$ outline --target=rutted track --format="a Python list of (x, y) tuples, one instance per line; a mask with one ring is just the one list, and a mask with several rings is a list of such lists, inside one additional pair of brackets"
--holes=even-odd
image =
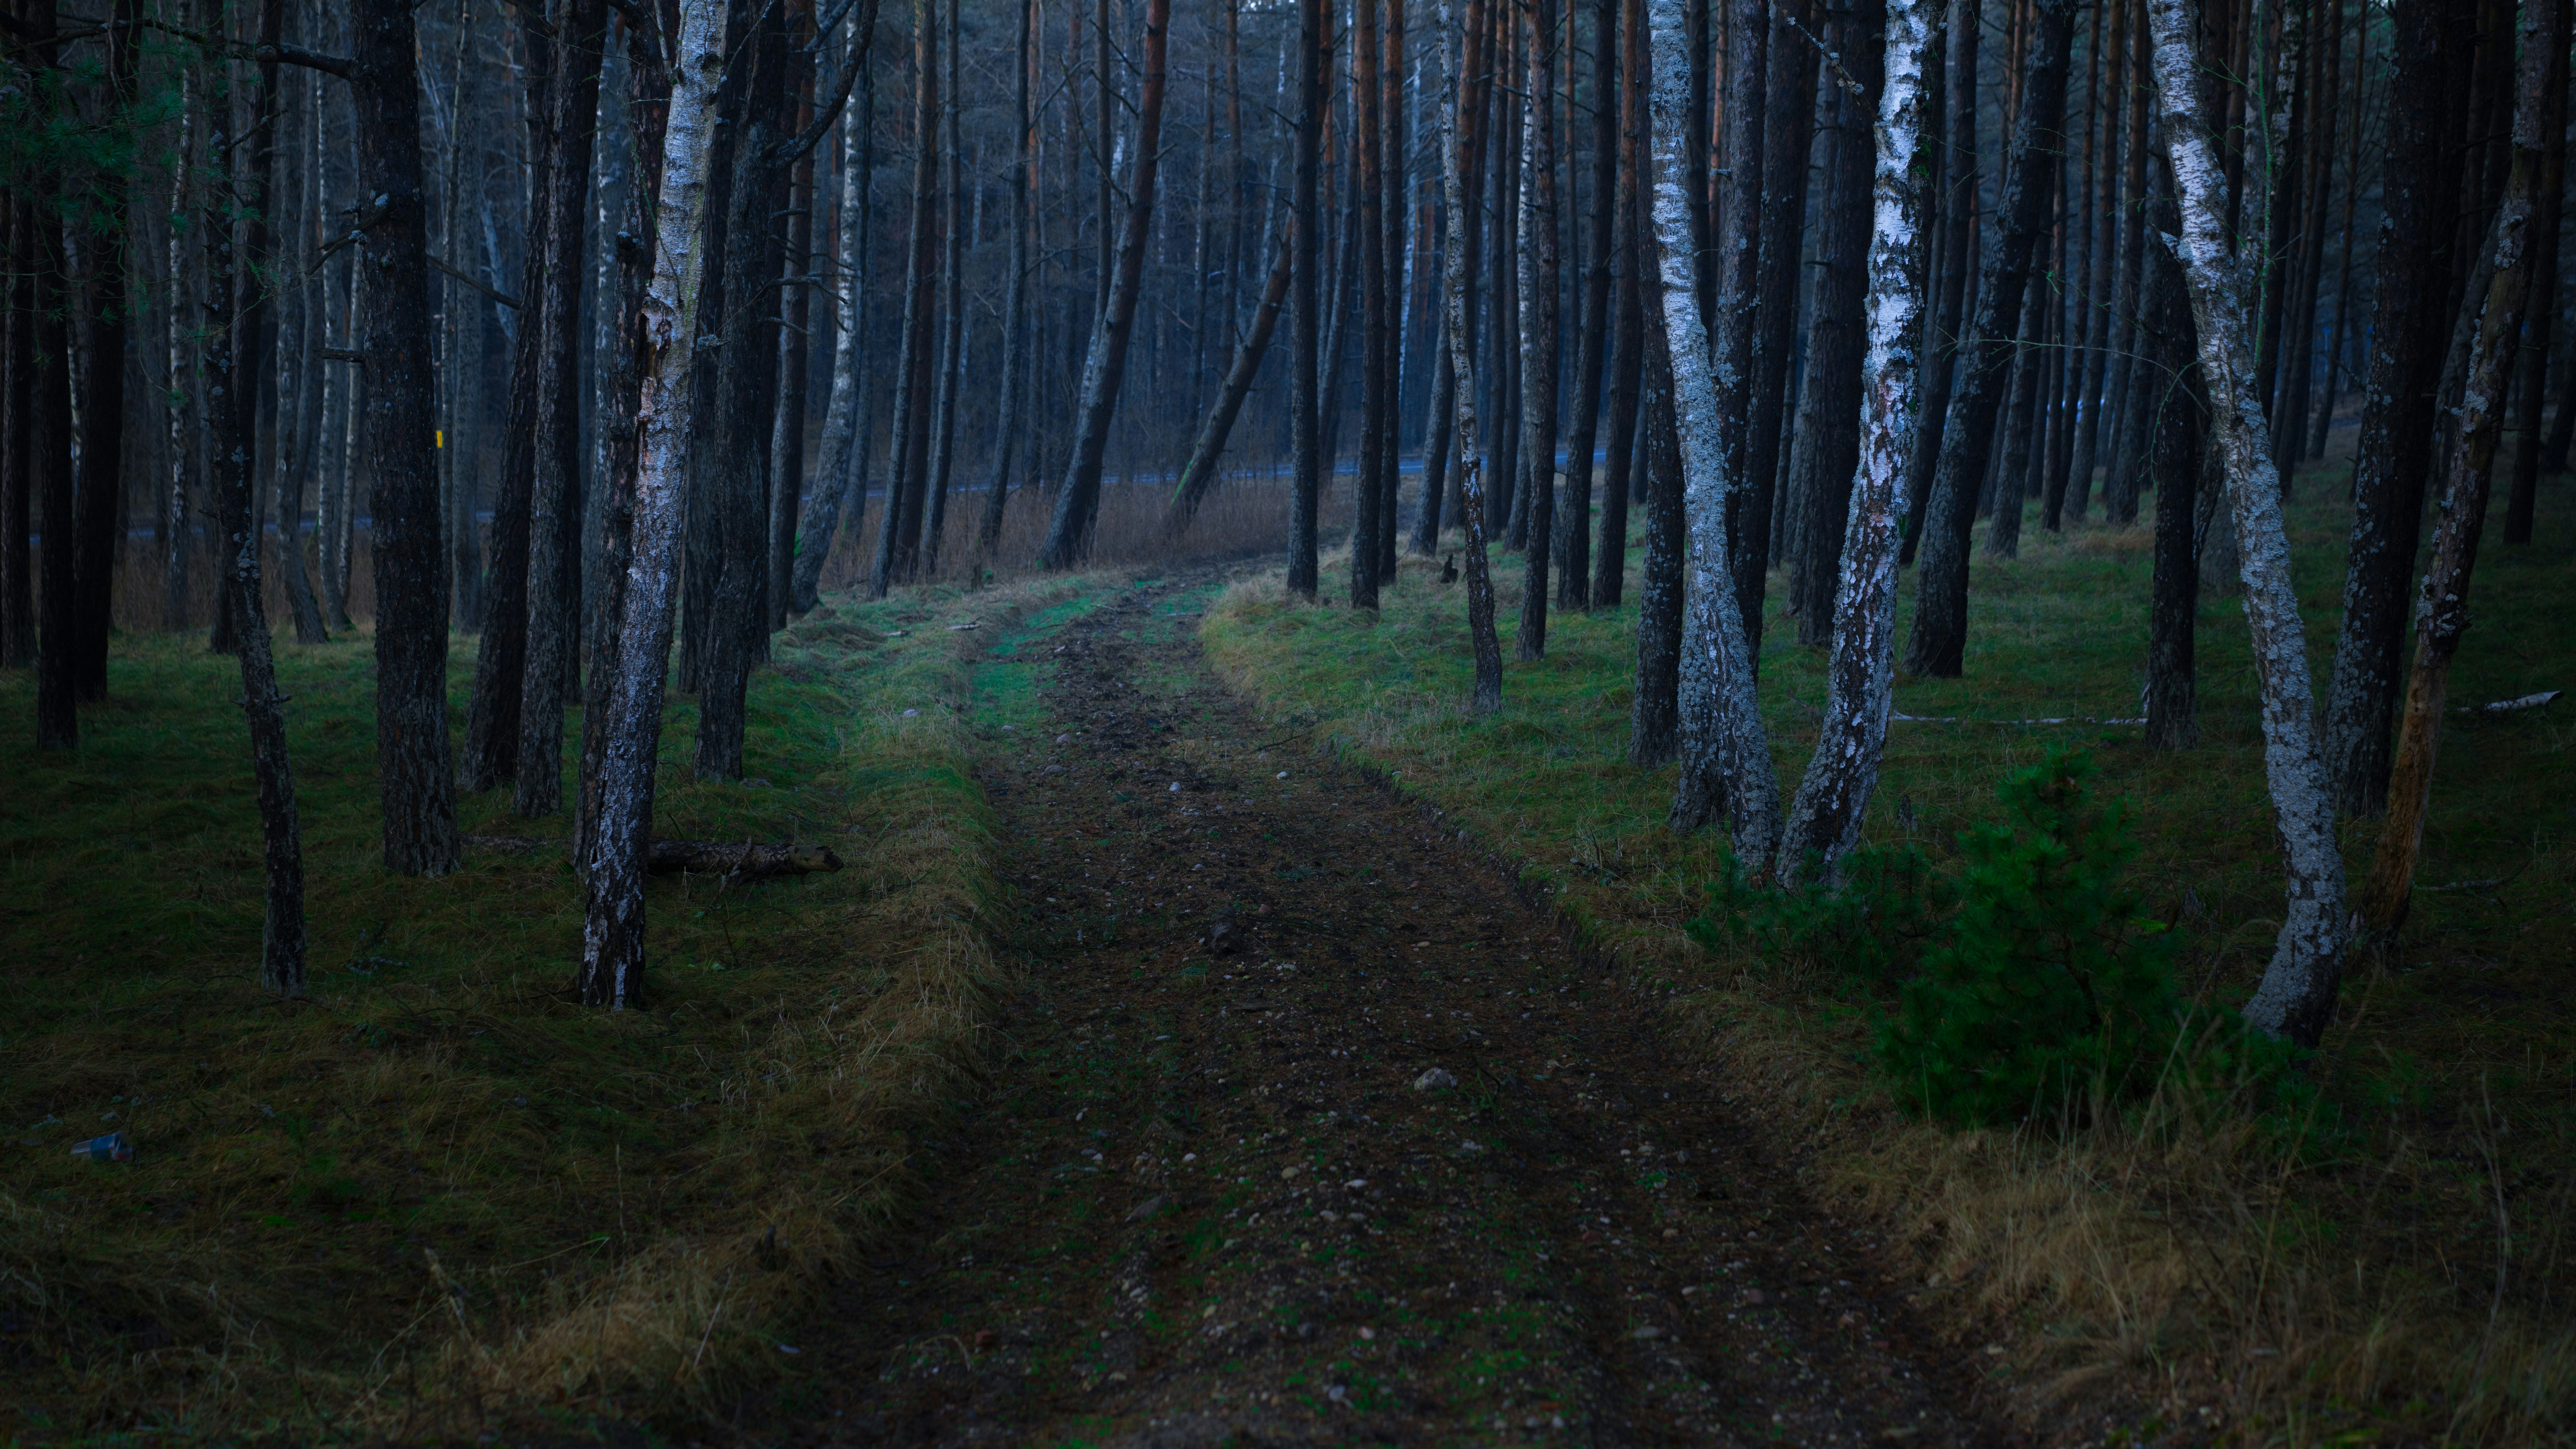
[(999, 732), (987, 785), (1004, 812), (1027, 979), (1005, 1007), (991, 1090), (945, 1139), (923, 1144), (929, 1202), (899, 1247), (851, 1276), (801, 1344), (796, 1382), (743, 1407), (743, 1436), (761, 1443), (982, 1444), (1593, 1443), (1989, 1444), (2010, 1438), (1963, 1402), (1970, 1382), (1911, 1321), (1860, 1229), (1825, 1220), (1724, 1107), (1725, 1085), (1661, 1044), (1654, 1008), (1584, 961), (1432, 814), (1266, 730), (1204, 670), (1190, 628), (1214, 580), (1201, 574), (1141, 584), (1062, 632), (1043, 728)]

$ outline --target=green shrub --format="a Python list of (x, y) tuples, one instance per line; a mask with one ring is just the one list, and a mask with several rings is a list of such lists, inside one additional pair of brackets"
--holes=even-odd
[(1890, 986), (1911, 976), (1941, 932), (1953, 905), (1953, 889), (1918, 851), (1901, 847), (1861, 849), (1844, 858), (1839, 884), (1826, 880), (1827, 871), (1811, 868), (1801, 874), (1804, 884), (1793, 890), (1761, 889), (1748, 884), (1732, 851), (1723, 854), (1720, 877), (1710, 889), (1707, 913), (1686, 923), (1687, 934), (1711, 951), (1738, 944), (1766, 964), (1819, 968), (1868, 986)]
[(2039, 765), (2009, 777), (2000, 792), (2008, 820), (1961, 832), (1966, 867), (1956, 916), (1879, 1032), (1877, 1059), (1899, 1098), (1922, 1111), (1962, 1123), (2010, 1121), (2062, 1102), (2084, 1104), (2135, 1094), (2151, 1085), (2175, 1039), (2178, 1010), (2172, 964), (2174, 937), (2142, 911), (2137, 897), (2119, 878), (2136, 850), (2125, 802), (2095, 802), (2084, 785), (2093, 768), (2079, 752), (2054, 751)]

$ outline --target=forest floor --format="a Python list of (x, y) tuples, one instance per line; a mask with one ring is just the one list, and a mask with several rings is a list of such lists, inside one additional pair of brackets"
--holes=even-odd
[(2011, 1443), (1980, 1398), (1979, 1345), (1950, 1342), (1918, 1313), (1873, 1229), (1822, 1206), (1737, 1113), (1712, 1063), (1673, 1052), (1660, 1029), (1664, 1002), (1581, 951), (1440, 813), (1270, 727), (1211, 674), (1195, 634), (1220, 582), (1204, 571), (1139, 582), (1063, 628), (1053, 676), (1025, 697), (978, 705), (1008, 884), (1022, 900), (1017, 985), (999, 1001), (987, 1099), (932, 1141), (921, 1210), (796, 1328), (791, 1375), (738, 1406), (738, 1432), (759, 1444), (1807, 1443)]

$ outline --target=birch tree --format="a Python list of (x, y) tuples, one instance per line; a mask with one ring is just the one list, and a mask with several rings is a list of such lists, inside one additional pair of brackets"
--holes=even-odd
[(1685, 0), (1647, 0), (1651, 77), (1648, 84), (1653, 234), (1639, 262), (1657, 267), (1682, 459), (1688, 534), (1681, 685), (1682, 771), (1671, 816), (1676, 829), (1695, 829), (1723, 815), (1732, 817), (1737, 854), (1757, 864), (1770, 860), (1780, 834), (1779, 795), (1730, 564), (1733, 555), (1728, 500), (1741, 481), (1727, 435), (1742, 412), (1723, 408), (1707, 335), (1697, 304), (1689, 197), (1696, 162), (1684, 145), (1689, 93)]
[(638, 1000), (644, 966), (644, 890), (664, 689), (678, 586), (678, 552), (685, 521), (700, 306), (704, 278), (708, 191), (714, 163), (716, 98), (724, 69), (725, 0), (685, 0), (670, 64), (672, 86), (663, 140), (654, 274), (645, 296), (638, 474), (614, 666), (595, 706), (606, 718), (597, 758), (597, 815), (588, 860), (584, 958), (578, 986), (583, 1003), (622, 1008)]
[[(1498, 710), (1502, 702), (1502, 669), (1488, 547), (1484, 456), (1479, 431), (1475, 350), (1467, 319), (1469, 275), (1476, 261), (1454, 236), (1444, 255), (1443, 332), (1450, 354), (1461, 465), (1461, 521), (1466, 537), (1469, 632), (1476, 670), (1471, 706), (1480, 714)], [(1442, 118), (1444, 199), (1451, 219), (1469, 216), (1468, 185), (1478, 157), (1475, 114), (1461, 99), (1486, 64), (1485, 0), (1466, 0), (1464, 26), (1453, 26), (1448, 0), (1442, 0), (1443, 56), (1449, 73)]]
[(1828, 872), (1856, 843), (1880, 766), (1892, 697), (1894, 618), (1900, 527), (1913, 448), (1927, 262), (1921, 158), (1926, 114), (1925, 62), (1931, 46), (1933, 0), (1888, 0), (1883, 85), (1877, 118), (1859, 459), (1849, 499), (1835, 598), (1825, 714), (1819, 742), (1796, 794), (1780, 846), (1776, 874), (1794, 885), (1812, 852)]
[[(2198, 334), (2199, 362), (2225, 472), (2226, 500), (2239, 542), (2243, 598), (2261, 690), (2266, 772), (2287, 870), (2286, 902), (2273, 956), (2244, 1015), (2267, 1033), (2313, 1046), (2333, 1012), (2346, 938), (2344, 867), (2334, 832), (2334, 812), (2314, 727), (2311, 676), (2286, 540), (2279, 480), (2261, 390), (2253, 319), (2264, 258), (2258, 245), (2238, 254), (2230, 237), (2264, 238), (2262, 184), (2246, 185), (2249, 214), (2231, 228), (2227, 212), (2228, 180), (2202, 106), (2203, 65), (2195, 46), (2196, 15), (2192, 0), (2147, 0), (2160, 119), (2175, 188), (2182, 235), (2163, 238), (2180, 262)], [(2273, 92), (2278, 109), (2263, 120), (2275, 146), (2288, 121), (2286, 92)]]

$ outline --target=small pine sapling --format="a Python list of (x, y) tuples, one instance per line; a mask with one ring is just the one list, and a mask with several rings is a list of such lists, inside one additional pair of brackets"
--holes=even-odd
[(2174, 939), (2119, 878), (2136, 851), (2125, 802), (2097, 803), (2085, 787), (2093, 766), (2079, 753), (2053, 750), (2043, 763), (2010, 777), (2000, 791), (2009, 821), (1961, 832), (1967, 867), (1948, 938), (1931, 952), (1878, 1036), (1877, 1055), (1899, 1098), (1930, 1114), (1965, 1123), (2011, 1121), (2063, 1100), (2083, 1106), (2147, 1090), (2174, 1037), (2178, 1013), (2173, 968)]

